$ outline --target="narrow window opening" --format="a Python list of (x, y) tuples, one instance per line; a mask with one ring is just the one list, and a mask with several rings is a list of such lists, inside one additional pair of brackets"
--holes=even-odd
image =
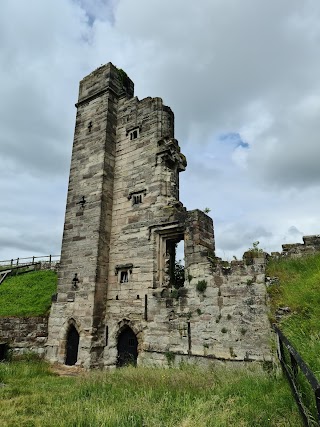
[(138, 195), (134, 195), (133, 198), (133, 203), (134, 205), (139, 204), (143, 203), (142, 202), (142, 194), (136, 194)]
[(128, 281), (128, 271), (121, 271), (120, 274), (120, 283), (127, 283)]
[(131, 280), (132, 270), (133, 264), (129, 263), (125, 264), (117, 265), (115, 268), (115, 274), (117, 275), (118, 279), (118, 283), (126, 283), (130, 281)]
[(105, 333), (105, 345), (108, 346), (108, 326), (106, 326)]

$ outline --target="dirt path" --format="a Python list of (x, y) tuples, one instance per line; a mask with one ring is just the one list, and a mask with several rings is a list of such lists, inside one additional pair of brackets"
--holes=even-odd
[(60, 376), (78, 376), (82, 375), (86, 372), (84, 368), (77, 366), (71, 366), (59, 364), (53, 364), (55, 365), (51, 365), (51, 371), (56, 374)]

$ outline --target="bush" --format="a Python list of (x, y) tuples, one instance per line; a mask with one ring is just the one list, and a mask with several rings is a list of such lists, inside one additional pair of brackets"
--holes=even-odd
[(207, 287), (207, 282), (205, 280), (201, 280), (200, 282), (199, 280), (196, 286), (197, 291), (201, 293), (205, 292), (205, 291)]

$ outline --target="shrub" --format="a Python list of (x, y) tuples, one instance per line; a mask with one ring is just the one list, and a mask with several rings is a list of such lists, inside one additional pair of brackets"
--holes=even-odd
[(207, 282), (205, 280), (201, 280), (200, 282), (199, 280), (196, 286), (197, 291), (201, 293), (205, 292), (205, 291), (207, 287)]

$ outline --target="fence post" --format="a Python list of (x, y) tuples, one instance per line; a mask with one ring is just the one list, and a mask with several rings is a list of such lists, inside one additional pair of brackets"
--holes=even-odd
[(318, 418), (318, 422), (320, 425), (320, 388), (317, 388), (315, 391), (315, 398), (317, 410)]
[(51, 269), (51, 265), (52, 255), (49, 255), (49, 265)]
[(19, 258), (17, 258), (16, 266), (20, 265), (19, 264)]
[(296, 379), (298, 372), (298, 366), (296, 361), (293, 355), (290, 352), (290, 357), (292, 373), (293, 377)]
[(281, 363), (283, 360), (283, 345), (280, 337), (277, 331), (276, 330), (277, 338), (277, 343), (278, 353), (278, 357)]
[(13, 259), (11, 259), (11, 265), (10, 265), (12, 268), (13, 264)]
[(34, 262), (35, 256), (33, 256), (32, 260), (32, 264), (34, 264)]

